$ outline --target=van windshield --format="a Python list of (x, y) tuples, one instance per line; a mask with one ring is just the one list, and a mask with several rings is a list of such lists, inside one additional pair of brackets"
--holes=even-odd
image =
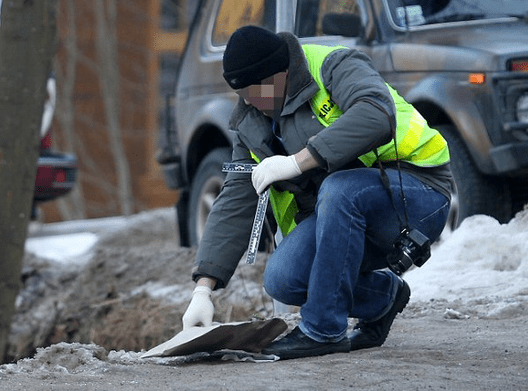
[(528, 19), (528, 1), (524, 0), (384, 0), (385, 6), (395, 25), (400, 27), (437, 24), (442, 23), (458, 22), (509, 17), (516, 17), (520, 19)]

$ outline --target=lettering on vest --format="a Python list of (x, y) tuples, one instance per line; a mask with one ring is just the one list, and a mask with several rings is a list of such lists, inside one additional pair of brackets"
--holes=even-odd
[(334, 101), (329, 97), (328, 96), (321, 104), (318, 109), (318, 115), (323, 121), (327, 122), (330, 118), (334, 111), (338, 108)]
[(325, 101), (321, 107), (321, 111), (320, 116), (323, 118), (328, 114), (335, 105), (335, 103), (330, 99), (328, 99), (326, 103)]

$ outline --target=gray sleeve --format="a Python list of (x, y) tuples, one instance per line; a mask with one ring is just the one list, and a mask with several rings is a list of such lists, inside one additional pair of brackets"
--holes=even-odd
[[(212, 277), (218, 280), (216, 289), (224, 288), (228, 283), (248, 246), (250, 234), (258, 198), (251, 182), (251, 175), (238, 173), (228, 173), (223, 188), (214, 203), (206, 224), (205, 231), (198, 248), (194, 267), (192, 273), (192, 278), (196, 281), (200, 276)], [(244, 146), (237, 142), (235, 137), (233, 156), (236, 161), (248, 163), (248, 153)]]
[(385, 83), (379, 74), (372, 66), (368, 57), (358, 51), (350, 50), (341, 50), (332, 54), (326, 59), (322, 69), (323, 80), (334, 101), (343, 111), (343, 115), (330, 126), (319, 133), (309, 141), (308, 148), (320, 163), (330, 172), (337, 170), (369, 151), (390, 141), (395, 129), (395, 109), (393, 100)]

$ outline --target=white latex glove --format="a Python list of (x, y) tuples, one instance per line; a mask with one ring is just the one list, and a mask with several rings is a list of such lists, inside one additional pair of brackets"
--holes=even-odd
[(211, 299), (212, 289), (206, 286), (196, 286), (193, 292), (193, 295), (190, 303), (182, 319), (183, 321), (183, 330), (201, 324), (205, 327), (211, 326), (214, 312), (214, 306)]
[(302, 173), (293, 155), (288, 156), (276, 155), (265, 159), (254, 168), (252, 172), (252, 182), (255, 189), (258, 194), (262, 194), (267, 188), (271, 184), (278, 181), (290, 179), (299, 175)]

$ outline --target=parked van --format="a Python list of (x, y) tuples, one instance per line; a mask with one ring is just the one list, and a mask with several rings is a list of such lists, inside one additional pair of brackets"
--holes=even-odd
[(230, 160), (231, 136), (227, 123), (237, 98), (222, 77), (222, 58), (227, 40), (237, 28), (249, 24), (262, 26), (276, 32), (289, 31), (298, 36), (302, 43), (345, 46), (361, 50), (371, 57), (375, 66), (388, 83), (417, 108), (430, 124), (441, 132), (450, 145), (452, 168), (458, 191), (453, 196), (453, 213), (449, 221), (453, 229), (465, 217), (476, 214), (486, 214), (506, 223), (528, 200), (528, 2), (524, 0), (204, 0), (199, 3), (178, 72), (175, 93), (170, 107), (174, 120), (162, 129), (161, 138), (163, 144), (158, 159), (163, 168), (167, 186), (180, 192), (177, 213), (182, 245), (196, 245), (200, 239), (212, 204), (223, 183), (222, 162)]

